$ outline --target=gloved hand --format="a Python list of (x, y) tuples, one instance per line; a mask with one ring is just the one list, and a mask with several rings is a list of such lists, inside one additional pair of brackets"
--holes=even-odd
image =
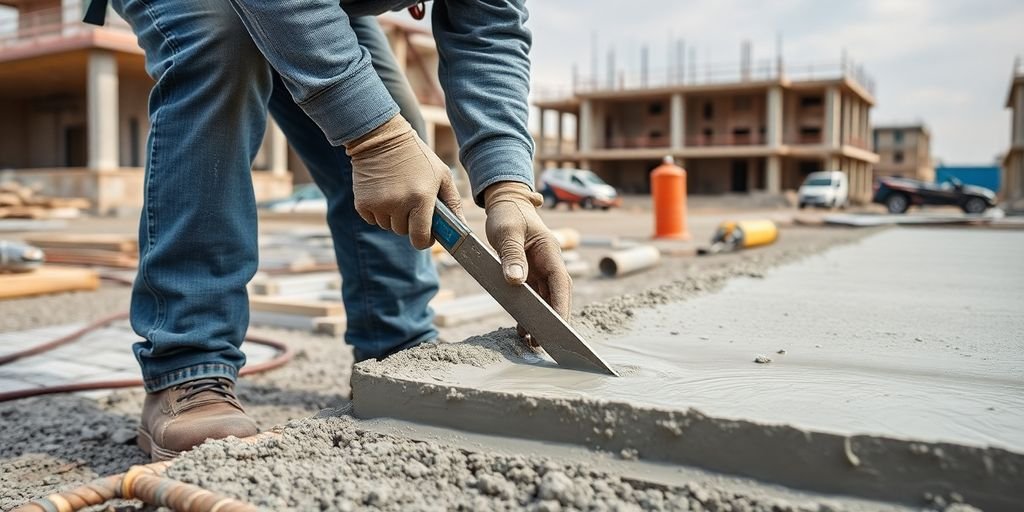
[(402, 235), (409, 235), (412, 245), (418, 249), (426, 249), (432, 245), (431, 224), (436, 198), (440, 198), (457, 216), (462, 217), (461, 200), (453, 181), (450, 170), (418, 136), (403, 117), (397, 115), (380, 127), (346, 145), (347, 152), (352, 161), (353, 189), (356, 210), (365, 221)]
[(563, 318), (568, 322), (571, 310), (572, 282), (563, 261), (559, 244), (535, 210), (544, 202), (541, 195), (531, 191), (526, 184), (515, 182), (499, 182), (488, 187), (483, 193), (486, 212), (486, 234), (489, 242), (498, 251), (506, 281), (511, 284), (527, 283)]

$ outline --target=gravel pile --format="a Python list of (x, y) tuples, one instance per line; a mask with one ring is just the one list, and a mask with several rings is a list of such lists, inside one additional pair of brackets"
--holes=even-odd
[(813, 502), (790, 503), (774, 497), (738, 494), (692, 483), (677, 487), (663, 487), (625, 479), (576, 464), (567, 464), (541, 457), (503, 455), (471, 452), (442, 444), (417, 441), (359, 429), (351, 419), (343, 416), (292, 421), (281, 430), (282, 435), (254, 445), (232, 439), (207, 443), (181, 457), (167, 472), (169, 477), (219, 491), (269, 510), (496, 510), (680, 510), (793, 511), (843, 510), (834, 504)]

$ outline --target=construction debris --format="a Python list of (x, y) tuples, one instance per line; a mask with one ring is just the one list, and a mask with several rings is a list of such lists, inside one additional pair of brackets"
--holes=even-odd
[(563, 228), (552, 230), (552, 234), (558, 242), (561, 249), (566, 250), (576, 249), (581, 243), (581, 235), (577, 230), (570, 228)]
[(47, 262), (53, 263), (121, 268), (136, 268), (138, 264), (138, 243), (135, 235), (105, 234), (83, 234), (54, 233), (50, 234), (37, 234), (26, 238), (26, 242), (43, 249)]
[[(346, 315), (339, 290), (332, 291), (309, 292), (292, 295), (250, 295), (250, 324), (302, 330), (338, 337), (344, 334), (346, 323)], [(440, 305), (453, 300), (455, 294), (451, 290), (441, 289), (429, 304), (436, 308)]]
[(44, 260), (43, 252), (39, 248), (15, 242), (0, 240), (0, 273), (11, 272), (29, 272), (41, 266)]
[(341, 286), (341, 276), (336, 272), (319, 272), (297, 273), (278, 275), (259, 274), (249, 283), (250, 293), (263, 296), (277, 296), (317, 298), (325, 291), (331, 291), (337, 296)]
[(765, 219), (760, 220), (728, 221), (721, 223), (712, 238), (712, 243), (710, 247), (698, 249), (697, 255), (709, 255), (721, 252), (730, 252), (743, 249), (766, 245), (773, 243), (778, 239), (778, 227), (773, 221)]
[(0, 218), (27, 219), (64, 219), (78, 217), (82, 210), (90, 209), (91, 205), (89, 200), (82, 198), (65, 198), (42, 196), (36, 191), (12, 181), (0, 182)]
[(599, 270), (604, 277), (617, 277), (651, 268), (658, 264), (660, 260), (660, 252), (655, 246), (640, 246), (611, 253), (603, 257), (599, 263)]

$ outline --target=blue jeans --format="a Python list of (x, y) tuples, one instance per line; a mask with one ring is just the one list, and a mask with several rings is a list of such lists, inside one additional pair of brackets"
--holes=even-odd
[[(428, 303), (438, 289), (438, 280), (428, 252), (414, 250), (407, 239), (363, 222), (354, 209), (350, 162), (342, 147), (332, 147), (321, 130), (297, 105), (259, 51), (229, 3), (222, 0), (112, 0), (113, 8), (131, 24), (146, 55), (147, 72), (156, 80), (149, 102), (151, 128), (148, 142), (143, 211), (139, 227), (140, 261), (131, 301), (131, 326), (144, 340), (133, 345), (149, 393), (200, 377), (236, 378), (246, 359), (240, 349), (249, 321), (247, 284), (257, 270), (257, 218), (250, 167), (264, 135), (268, 111), (272, 114), (328, 199), (327, 220), (334, 238), (336, 256), (343, 280), (342, 293), (347, 315), (346, 342), (353, 346), (357, 360), (379, 357), (433, 339), (437, 335)], [(423, 136), (423, 122), (414, 96), (399, 69), (375, 18), (350, 18), (360, 44), (370, 50), (373, 66), (406, 118)]]

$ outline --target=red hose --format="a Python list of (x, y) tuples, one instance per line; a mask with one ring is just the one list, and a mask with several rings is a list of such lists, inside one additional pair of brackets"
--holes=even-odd
[[(51, 394), (75, 392), (102, 389), (111, 389), (143, 386), (143, 379), (122, 379), (116, 380), (96, 381), (26, 389), (0, 393), (0, 402)], [(129, 312), (123, 312), (101, 318), (71, 333), (22, 351), (17, 352), (0, 357), (0, 366), (23, 358), (40, 354), (75, 341), (90, 332), (108, 325), (116, 321), (128, 318)], [(289, 346), (282, 342), (267, 338), (252, 336), (246, 336), (245, 340), (248, 342), (272, 347), (279, 352), (275, 357), (267, 361), (244, 367), (238, 374), (243, 376), (266, 371), (282, 366), (292, 359), (294, 352)]]

